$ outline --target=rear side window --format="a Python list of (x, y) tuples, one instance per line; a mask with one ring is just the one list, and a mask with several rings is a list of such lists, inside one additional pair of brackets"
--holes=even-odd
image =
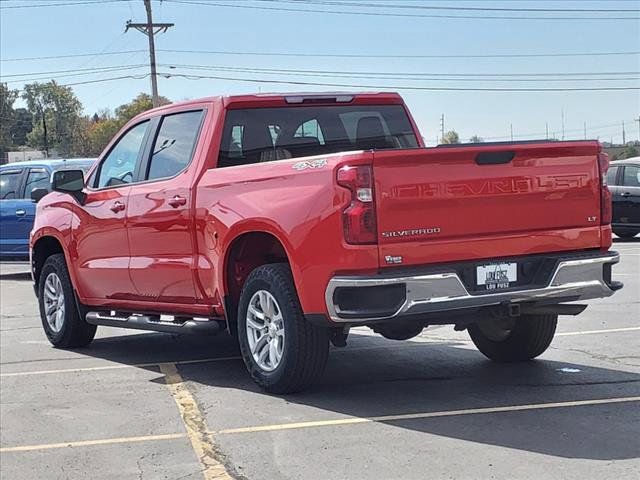
[(0, 199), (3, 200), (16, 199), (19, 195), (18, 190), (20, 186), (21, 170), (9, 170), (11, 171), (0, 172)]
[(191, 162), (203, 115), (203, 110), (172, 114), (163, 117), (158, 133), (153, 146), (147, 179), (157, 179), (171, 177), (185, 169)]
[(48, 171), (45, 169), (30, 169), (25, 185), (24, 198), (30, 198), (31, 193), (34, 189), (39, 188), (50, 189), (50, 177)]
[(616, 180), (618, 168), (617, 166), (615, 167), (610, 167), (607, 172), (606, 178), (607, 182), (607, 185), (617, 185)]
[(229, 110), (226, 116), (218, 162), (218, 167), (224, 167), (357, 150), (382, 149), (416, 148), (418, 144), (412, 125), (402, 105), (328, 105), (324, 106), (306, 106)]
[(624, 186), (640, 187), (640, 167), (632, 165), (628, 165), (624, 167), (623, 182), (622, 182)]

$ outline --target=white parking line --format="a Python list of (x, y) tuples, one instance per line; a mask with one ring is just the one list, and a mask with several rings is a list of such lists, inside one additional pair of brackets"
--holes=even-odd
[[(530, 404), (441, 411), (366, 417), (357, 417), (301, 422), (234, 428), (207, 432), (211, 434), (235, 434), (280, 431), (331, 426), (341, 426), (380, 422), (390, 422), (406, 420), (488, 414), (529, 411), (549, 409), (579, 407), (625, 403), (640, 402), (640, 396), (633, 397), (621, 397), (601, 399), (594, 399), (549, 403)], [(154, 435), (65, 442), (49, 444), (27, 445), (4, 447), (0, 447), (0, 453), (17, 452), (23, 452), (74, 447), (83, 447), (114, 444), (119, 444), (187, 438), (187, 433), (173, 433), (175, 434)]]
[(230, 434), (264, 432), (330, 426), (339, 426), (378, 422), (387, 422), (417, 419), (422, 419), (468, 415), (537, 410), (559, 408), (575, 407), (628, 402), (640, 402), (640, 396), (636, 397), (624, 397), (561, 402), (481, 408), (417, 413), (379, 416), (346, 418), (325, 420), (257, 426), (227, 429), (218, 431), (217, 434)]
[(614, 333), (621, 332), (636, 331), (640, 330), (640, 327), (626, 327), (624, 328), (619, 328), (605, 329), (585, 331), (567, 332), (556, 333), (555, 336), (571, 336), (578, 335), (599, 334)]
[[(40, 375), (66, 373), (83, 372), (118, 369), (129, 368), (141, 368), (158, 367), (158, 365), (165, 362), (148, 362), (150, 363), (126, 364), (121, 364), (101, 366), (91, 367), (86, 367), (52, 370), (27, 371), (23, 372), (10, 372), (0, 373), (0, 377), (12, 377), (19, 376)], [(238, 356), (234, 356), (232, 357), (226, 357), (199, 359), (176, 361), (172, 362), (178, 365), (183, 365), (199, 363), (205, 363), (222, 361), (239, 360), (242, 358)]]

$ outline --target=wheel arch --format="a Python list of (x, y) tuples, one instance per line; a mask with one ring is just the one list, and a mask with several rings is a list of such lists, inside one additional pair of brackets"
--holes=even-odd
[[(62, 242), (57, 236), (50, 234), (43, 234), (33, 244), (31, 251), (31, 266), (33, 278), (36, 286), (39, 284), (39, 279), (42, 268), (47, 258), (52, 255), (60, 253), (64, 255), (67, 265), (69, 264), (67, 255)], [(71, 269), (69, 269), (71, 276), (72, 274)]]
[(270, 230), (246, 230), (238, 233), (229, 241), (220, 270), (220, 278), (223, 289), (224, 306), (228, 329), (231, 334), (235, 335), (237, 311), (241, 291), (248, 276), (254, 269), (262, 265), (273, 263), (286, 263), (292, 268), (290, 248), (280, 235)]

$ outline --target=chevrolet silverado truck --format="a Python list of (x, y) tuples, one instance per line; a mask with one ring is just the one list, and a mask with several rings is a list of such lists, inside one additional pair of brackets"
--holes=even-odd
[(32, 274), (45, 333), (55, 347), (68, 348), (89, 345), (99, 325), (179, 333), (211, 334), (227, 330), (236, 339), (249, 374), (267, 392), (286, 393), (304, 390), (322, 375), (330, 344), (344, 347), (350, 327), (367, 326), (388, 339), (408, 340), (430, 325), (451, 324), (467, 333), (486, 357), (499, 362), (527, 361), (544, 353), (554, 336), (558, 315), (577, 315), (587, 307), (581, 301), (610, 296), (623, 285), (612, 279), (612, 267), (620, 258), (611, 247), (611, 198), (606, 182), (608, 160), (597, 141), (491, 143), (426, 147), (401, 97), (394, 93), (251, 95), (206, 98), (157, 108), (135, 117), (116, 135), (85, 179), (82, 170), (55, 172), (51, 192), (39, 201), (30, 243)]

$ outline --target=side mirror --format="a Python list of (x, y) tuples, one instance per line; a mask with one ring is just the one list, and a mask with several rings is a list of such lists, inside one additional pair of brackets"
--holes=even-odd
[(34, 188), (31, 192), (30, 196), (31, 200), (35, 203), (38, 203), (43, 197), (49, 193), (49, 190), (45, 188)]
[(84, 171), (79, 169), (77, 170), (63, 170), (55, 171), (52, 178), (52, 190), (58, 192), (67, 193), (71, 195), (81, 204), (85, 201), (85, 195), (83, 191), (84, 185)]

